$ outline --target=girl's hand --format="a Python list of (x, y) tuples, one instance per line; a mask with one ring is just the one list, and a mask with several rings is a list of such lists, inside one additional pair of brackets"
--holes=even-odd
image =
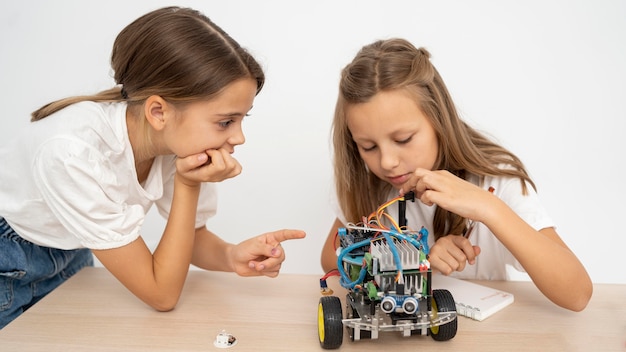
[(440, 238), (430, 249), (429, 258), (432, 270), (440, 271), (443, 275), (448, 275), (455, 271), (463, 271), (467, 262), (471, 265), (475, 264), (475, 259), (480, 253), (480, 247), (472, 245), (469, 240), (462, 236), (454, 235), (449, 235)]
[(417, 198), (426, 205), (431, 205), (435, 204), (460, 216), (477, 221), (483, 221), (489, 213), (489, 209), (488, 205), (499, 198), (494, 196), (490, 192), (456, 176), (445, 170), (440, 170), (432, 171), (424, 169), (417, 169), (408, 181), (404, 184), (400, 190), (400, 194), (404, 194), (410, 191), (414, 190)]
[(220, 182), (226, 179), (234, 177), (240, 174), (243, 169), (237, 160), (233, 158), (229, 152), (223, 149), (216, 150), (208, 150), (203, 153), (196, 154), (177, 159), (176, 164), (177, 172), (183, 182), (191, 187), (203, 182)]
[(305, 231), (285, 229), (278, 231), (267, 233), (244, 241), (231, 248), (230, 257), (231, 264), (233, 271), (242, 276), (257, 276), (264, 275), (270, 277), (276, 277), (279, 273), (282, 263), (285, 259), (285, 254), (280, 242), (292, 239), (300, 239), (305, 237)]

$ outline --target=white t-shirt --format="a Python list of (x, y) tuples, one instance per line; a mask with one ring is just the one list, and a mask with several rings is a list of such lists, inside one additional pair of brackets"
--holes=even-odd
[[(477, 223), (470, 237), (470, 243), (481, 247), (481, 254), (477, 257), (474, 265), (467, 265), (462, 272), (453, 272), (450, 276), (466, 279), (501, 280), (507, 280), (506, 265), (510, 265), (520, 271), (524, 272), (523, 267), (510, 252), (483, 223)], [(528, 195), (523, 195), (520, 181), (516, 178), (504, 177), (485, 177), (483, 189), (494, 188), (494, 194), (502, 200), (516, 213), (534, 229), (538, 230), (556, 226), (545, 210), (532, 186), (527, 184)], [(423, 225), (428, 231), (429, 235), (428, 239), (429, 247), (433, 247), (434, 241), (433, 219), (436, 206), (426, 206), (417, 199), (413, 202), (406, 201), (406, 210), (407, 226), (413, 230), (419, 230)], [(390, 215), (396, 219), (398, 215), (398, 207), (397, 203), (388, 208)], [(398, 196), (397, 190), (392, 190), (388, 199), (392, 199)], [(478, 178), (469, 178), (470, 183), (478, 184)], [(339, 219), (345, 224), (345, 217), (340, 213)]]
[[(137, 180), (134, 157), (127, 130), (125, 103), (105, 103), (81, 102), (68, 107), (28, 126), (25, 132), (0, 148), (0, 214), (21, 237), (38, 245), (63, 249), (87, 248), (96, 249), (107, 249), (121, 247), (138, 238), (146, 214), (154, 203), (160, 214), (167, 218), (170, 211), (175, 173), (175, 155), (160, 156), (155, 159), (146, 181), (141, 185)], [(214, 183), (203, 183), (196, 216), (196, 228), (204, 226), (208, 218), (216, 213), (217, 196)]]

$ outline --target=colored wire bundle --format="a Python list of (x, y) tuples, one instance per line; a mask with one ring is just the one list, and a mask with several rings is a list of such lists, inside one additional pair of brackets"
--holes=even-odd
[[(342, 286), (351, 289), (357, 287), (364, 279), (367, 273), (367, 263), (363, 258), (358, 276), (355, 280), (351, 280), (343, 265), (344, 258), (355, 249), (368, 246), (371, 254), (371, 244), (376, 241), (380, 241), (385, 240), (391, 252), (395, 265), (397, 269), (396, 282), (403, 283), (403, 273), (402, 262), (396, 246), (396, 241), (403, 241), (408, 242), (417, 248), (423, 249), (426, 248), (427, 253), (427, 231), (423, 228), (416, 234), (406, 228), (402, 228), (397, 222), (386, 210), (390, 206), (396, 202), (405, 200), (403, 196), (399, 196), (379, 206), (377, 210), (364, 219), (363, 224), (348, 224), (347, 229), (375, 232), (375, 235), (371, 238), (354, 243), (346, 247), (339, 253), (337, 263), (340, 280)], [(385, 220), (392, 226), (385, 226)]]

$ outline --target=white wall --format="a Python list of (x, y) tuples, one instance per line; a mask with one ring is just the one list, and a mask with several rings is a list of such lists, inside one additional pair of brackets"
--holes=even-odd
[[(587, 267), (595, 283), (626, 283), (623, 261), (626, 234), (621, 224), (626, 213), (623, 167), (626, 137), (626, 2), (620, 1), (456, 1), (227, 1), (68, 1), (22, 0), (0, 4), (0, 139), (4, 139), (28, 125), (30, 112), (45, 103), (65, 96), (93, 92), (112, 86), (109, 57), (113, 39), (123, 27), (145, 12), (174, 3), (199, 9), (213, 19), (257, 57), (266, 69), (267, 85), (255, 102), (254, 114), (244, 123), (247, 143), (234, 154), (245, 168), (241, 176), (221, 184), (219, 214), (208, 223), (211, 229), (234, 243), (250, 236), (285, 227), (306, 229), (308, 236), (305, 240), (284, 243), (288, 253), (283, 272), (320, 273), (319, 251), (334, 217), (328, 203), (332, 175), (329, 136), (339, 71), (364, 43), (399, 35), (431, 50), (433, 61), (445, 79), (465, 120), (494, 136), (523, 159), (538, 184), (540, 195), (557, 223), (561, 235)], [(164, 222), (153, 212), (145, 229), (145, 238), (152, 247), (156, 244)]]

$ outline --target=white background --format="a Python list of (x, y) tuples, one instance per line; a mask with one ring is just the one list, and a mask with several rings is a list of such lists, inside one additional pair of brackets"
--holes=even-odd
[[(134, 19), (151, 10), (172, 4), (197, 8), (210, 17), (257, 57), (266, 70), (267, 82), (243, 128), (248, 141), (234, 153), (245, 169), (240, 176), (221, 184), (218, 215), (209, 221), (209, 228), (233, 243), (254, 235), (281, 228), (301, 228), (308, 233), (307, 239), (284, 243), (288, 255), (282, 272), (322, 274), (318, 256), (334, 216), (329, 204), (332, 175), (330, 147), (330, 128), (340, 69), (349, 62), (361, 46), (377, 39), (401, 36), (427, 48), (449, 88), (464, 119), (495, 138), (522, 158), (539, 187), (539, 193), (557, 224), (559, 233), (583, 262), (595, 283), (626, 283), (625, 255), (626, 184), (623, 177), (626, 143), (626, 1), (414, 1), (230, 1), (60, 1), (3, 1), (0, 7), (0, 140), (28, 126), (30, 112), (50, 101), (67, 96), (96, 92), (111, 87), (110, 51), (116, 34)], [(156, 246), (164, 222), (155, 212), (150, 214), (143, 234), (151, 247)]]

